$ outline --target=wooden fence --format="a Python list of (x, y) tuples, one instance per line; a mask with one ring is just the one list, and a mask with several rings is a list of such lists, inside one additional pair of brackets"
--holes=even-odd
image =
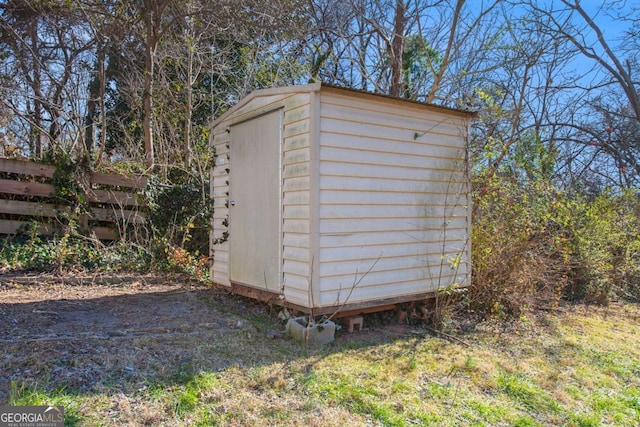
[[(15, 234), (24, 229), (34, 220), (38, 220), (40, 233), (49, 234), (64, 225), (64, 218), (70, 216), (72, 207), (55, 196), (56, 191), (53, 182), (56, 166), (21, 160), (0, 158), (0, 234)], [(89, 212), (79, 217), (80, 230), (93, 233), (101, 240), (115, 240), (121, 235), (129, 224), (142, 224), (145, 220), (143, 210), (145, 204), (140, 202), (135, 192), (146, 187), (147, 181), (145, 177), (91, 172), (82, 178), (84, 192), (83, 196), (88, 203)]]

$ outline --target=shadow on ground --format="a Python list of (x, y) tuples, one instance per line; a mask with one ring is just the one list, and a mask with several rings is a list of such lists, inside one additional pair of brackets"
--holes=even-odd
[[(3, 320), (0, 329), (0, 402), (7, 402), (12, 382), (19, 387), (35, 387), (50, 390), (63, 389), (70, 393), (100, 392), (107, 388), (123, 391), (144, 387), (148, 384), (168, 381), (194, 370), (221, 370), (229, 366), (249, 363), (256, 357), (264, 358), (264, 353), (251, 351), (255, 340), (261, 339), (262, 325), (255, 326), (256, 322), (267, 322), (263, 328), (280, 328), (275, 317), (261, 314), (267, 307), (256, 305), (247, 305), (245, 301), (210, 287), (183, 287), (175, 284), (146, 286), (98, 286), (94, 288), (69, 286), (62, 289), (58, 285), (49, 292), (41, 288), (35, 291), (27, 286), (0, 289), (0, 315)], [(100, 296), (101, 290), (109, 295)]]
[[(116, 285), (67, 285), (40, 283), (36, 285), (14, 285), (0, 282), (0, 316), (3, 320), (0, 329), (0, 404), (8, 401), (12, 386), (49, 391), (61, 390), (73, 394), (98, 393), (108, 391), (129, 393), (156, 384), (175, 382), (201, 371), (220, 371), (235, 366), (268, 364), (316, 352), (331, 352), (350, 341), (357, 346), (377, 340), (381, 337), (370, 330), (354, 335), (343, 334), (338, 342), (320, 349), (308, 349), (288, 339), (273, 338), (273, 332), (283, 331), (284, 326), (269, 306), (231, 295), (219, 289), (200, 285), (195, 286), (172, 282), (162, 284), (124, 283)], [(403, 333), (390, 328), (384, 332), (394, 339)]]

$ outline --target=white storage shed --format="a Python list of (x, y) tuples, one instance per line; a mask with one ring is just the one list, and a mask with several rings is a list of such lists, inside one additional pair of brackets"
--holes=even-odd
[(216, 157), (211, 176), (211, 187), (215, 208), (211, 232), (212, 281), (231, 288), (234, 293), (277, 302), (313, 314), (340, 312), (370, 311), (402, 302), (421, 300), (433, 296), (436, 290), (451, 286), (468, 286), (470, 278), (470, 254), (471, 206), (467, 148), (471, 113), (354, 90), (318, 84), (255, 91), (212, 123), (211, 141)]

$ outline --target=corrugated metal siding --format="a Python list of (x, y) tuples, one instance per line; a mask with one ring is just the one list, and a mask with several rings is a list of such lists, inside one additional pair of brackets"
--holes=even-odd
[[(320, 305), (331, 305), (360, 302), (427, 292), (457, 282), (464, 282), (468, 272), (468, 209), (466, 165), (466, 119), (450, 114), (443, 114), (406, 103), (399, 109), (397, 103), (387, 99), (375, 100), (371, 97), (352, 96), (333, 90), (322, 90), (321, 95), (320, 122), (320, 178), (319, 249)], [(463, 260), (458, 269), (452, 269), (450, 265), (459, 253)]]

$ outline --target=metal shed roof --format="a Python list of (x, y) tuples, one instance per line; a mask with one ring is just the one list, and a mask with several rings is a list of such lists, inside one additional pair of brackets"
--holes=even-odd
[(210, 128), (215, 127), (235, 112), (249, 103), (254, 99), (260, 97), (293, 93), (312, 92), (319, 91), (323, 88), (329, 88), (361, 95), (378, 97), (400, 102), (414, 104), (425, 108), (462, 115), (466, 117), (472, 117), (478, 114), (474, 111), (454, 108), (440, 105), (402, 98), (380, 93), (376, 93), (354, 88), (350, 88), (318, 82), (304, 85), (298, 85), (255, 90), (245, 97), (210, 124)]

